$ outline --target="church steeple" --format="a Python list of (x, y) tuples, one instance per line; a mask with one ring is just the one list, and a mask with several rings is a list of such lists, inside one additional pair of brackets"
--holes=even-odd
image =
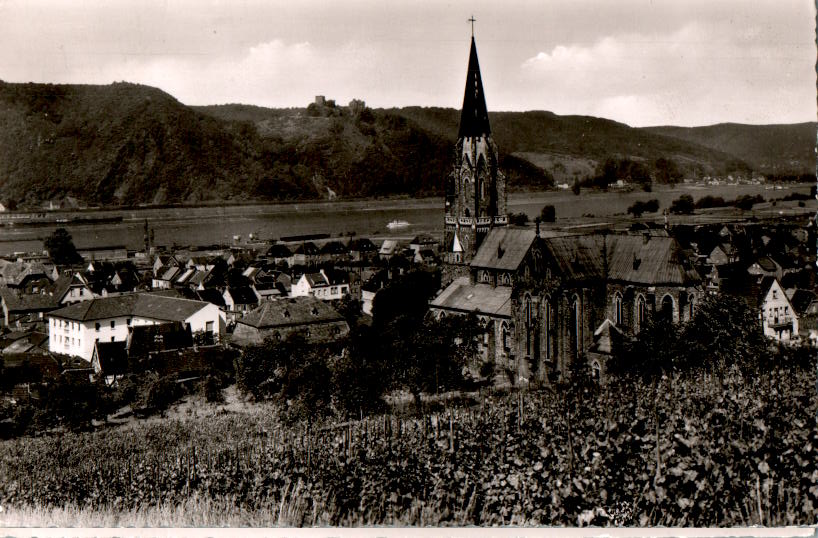
[(478, 60), (475, 41), (472, 35), (466, 82), (458, 138), (452, 170), (446, 182), (445, 195), (445, 217), (444, 237), (449, 263), (466, 265), (471, 261), (487, 234), (495, 227), (505, 226), (508, 222), (506, 211), (506, 192), (505, 177), (499, 170), (497, 148), (492, 138)]
[(487, 109), (474, 37), (472, 36), (466, 83), (465, 87), (458, 138), (485, 136), (491, 134)]

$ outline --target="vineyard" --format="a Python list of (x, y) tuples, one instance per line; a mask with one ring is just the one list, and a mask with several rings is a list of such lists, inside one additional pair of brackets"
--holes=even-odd
[(208, 419), (182, 418), (140, 423), (95, 432), (16, 439), (0, 443), (0, 504), (8, 510), (25, 507), (125, 512), (152, 506), (181, 506), (197, 498), (200, 506), (232, 507), (252, 524), (261, 512), (270, 515), (262, 521), (292, 525), (661, 525), (710, 526), (815, 524), (818, 505), (818, 428), (815, 372), (781, 369), (747, 379), (735, 374), (718, 379), (701, 373), (662, 379), (652, 384), (616, 382), (607, 386), (473, 395), (468, 405), (453, 406), (421, 415), (383, 415), (352, 422), (284, 428), (272, 413), (224, 413)]

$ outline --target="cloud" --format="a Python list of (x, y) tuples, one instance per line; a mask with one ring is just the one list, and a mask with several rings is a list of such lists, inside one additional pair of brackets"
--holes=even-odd
[(689, 125), (726, 121), (769, 122), (802, 121), (814, 115), (814, 74), (811, 57), (804, 45), (763, 38), (764, 28), (756, 26), (738, 29), (728, 24), (691, 23), (670, 34), (627, 34), (606, 36), (589, 45), (558, 44), (548, 52), (540, 52), (522, 62), (519, 67), (519, 80), (523, 88), (538, 88), (540, 106), (564, 113), (600, 115), (635, 125), (666, 123)]

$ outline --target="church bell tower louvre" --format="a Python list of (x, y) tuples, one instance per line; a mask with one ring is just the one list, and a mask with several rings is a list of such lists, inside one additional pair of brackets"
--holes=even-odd
[(459, 129), (453, 166), (445, 185), (444, 245), (446, 250), (446, 261), (451, 264), (469, 264), (483, 240), (492, 228), (508, 225), (505, 178), (498, 168), (498, 150), (492, 138), (473, 32)]

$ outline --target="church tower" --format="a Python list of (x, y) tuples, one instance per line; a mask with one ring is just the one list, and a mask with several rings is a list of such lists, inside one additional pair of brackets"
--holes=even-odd
[(446, 250), (446, 261), (452, 264), (469, 264), (482, 241), (492, 228), (507, 225), (505, 177), (498, 170), (498, 150), (492, 138), (474, 38), (472, 34), (466, 83), (453, 168), (447, 179), (445, 189), (445, 210), (444, 243)]

